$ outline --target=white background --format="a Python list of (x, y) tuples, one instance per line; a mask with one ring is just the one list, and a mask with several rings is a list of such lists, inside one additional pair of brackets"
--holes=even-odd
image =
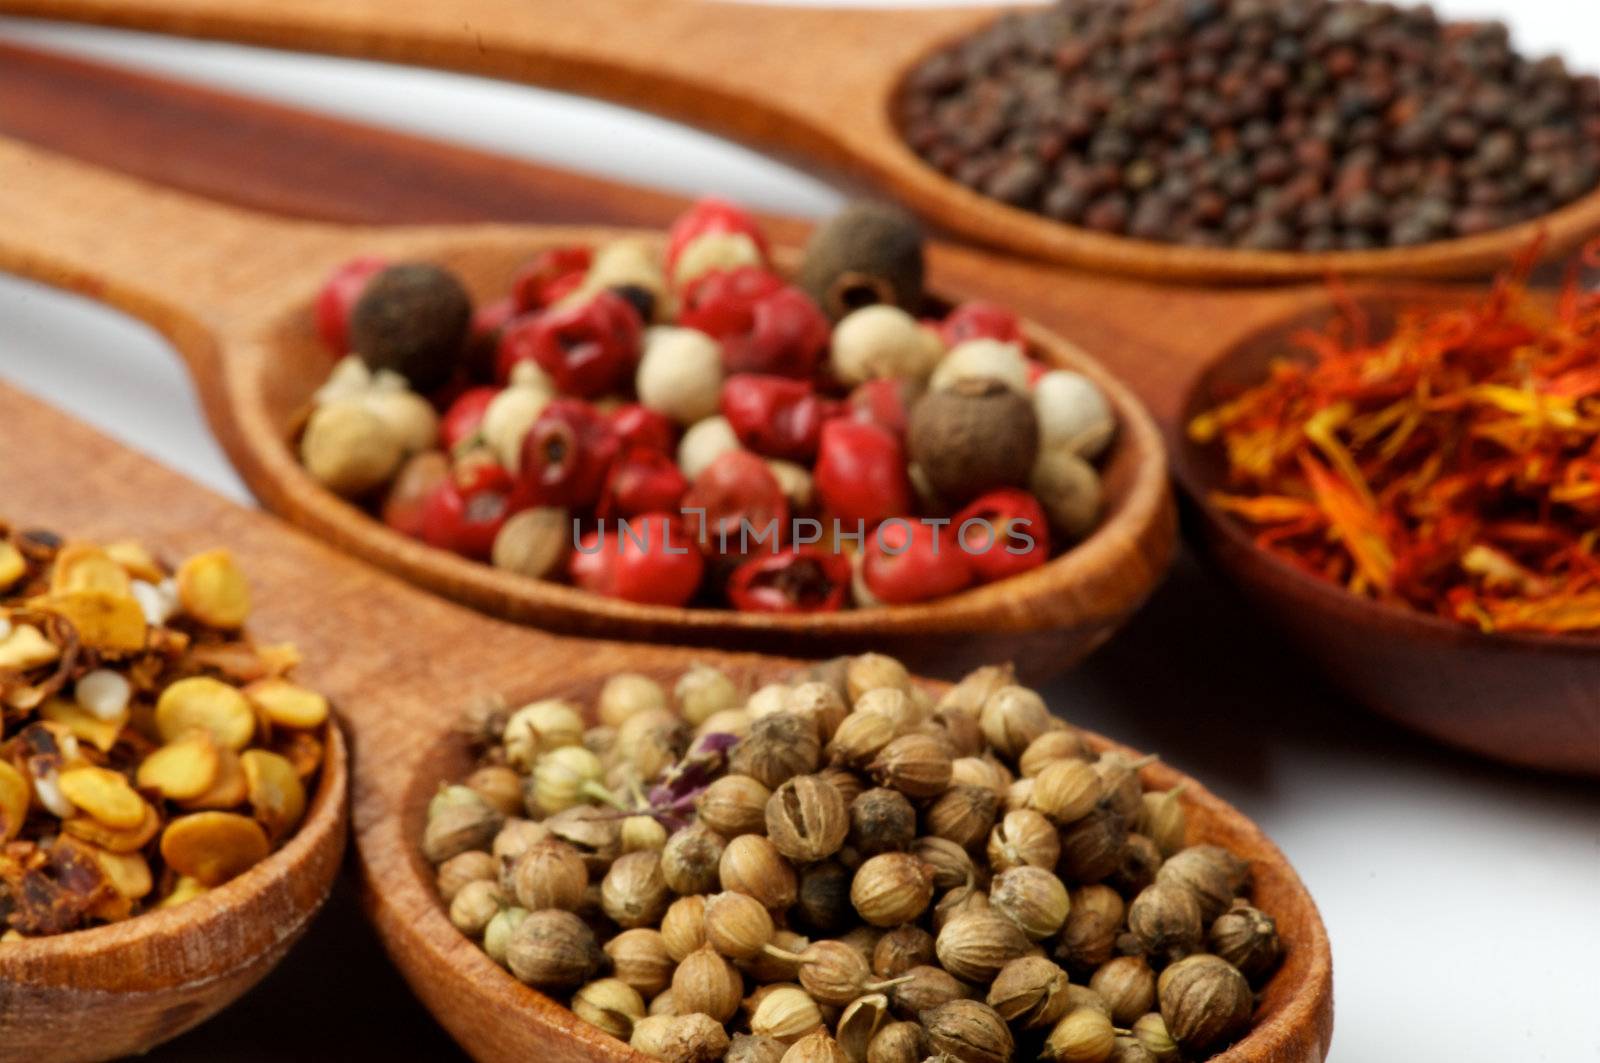
[[(1269, 638), (1209, 576), (1188, 560), (1127, 634), (1052, 691), (1058, 712), (1147, 748), (1198, 774), (1265, 827), (1288, 853), (1321, 905), (1334, 944), (1336, 979), (1335, 1063), (1393, 1060), (1464, 1063), (1600, 1060), (1600, 796), (1593, 787), (1504, 771), (1429, 746), (1344, 704), (1274, 651), (1264, 673), (1259, 642)], [(813, 215), (829, 210), (838, 196), (804, 174), (686, 129), (594, 103), (468, 78), (343, 61), (0, 19), (0, 38), (73, 51), (490, 149), (688, 192), (714, 190), (772, 210)], [(191, 386), (167, 346), (142, 326), (83, 301), (0, 277), (0, 374), (237, 500), (249, 500), (202, 421)], [(1452, 15), (1507, 18), (1524, 51), (1561, 51), (1576, 69), (1600, 70), (1600, 7), (1591, 0), (1449, 1), (1434, 5)]]

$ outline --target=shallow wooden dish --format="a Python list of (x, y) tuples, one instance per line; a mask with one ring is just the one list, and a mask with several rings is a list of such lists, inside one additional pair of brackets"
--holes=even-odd
[(0, 11), (433, 66), (591, 95), (663, 115), (879, 187), (952, 234), (1032, 258), (1157, 280), (1210, 283), (1319, 280), (1328, 274), (1425, 277), (1472, 276), (1491, 272), (1541, 231), (1547, 234), (1552, 255), (1572, 248), (1600, 229), (1600, 189), (1540, 220), (1477, 236), (1400, 249), (1319, 254), (1191, 248), (1102, 235), (1001, 204), (959, 185), (924, 163), (904, 143), (895, 124), (895, 100), (908, 73), (926, 56), (986, 25), (997, 16), (994, 8), (868, 10), (680, 0), (584, 0), (580, 4), (518, 0), (451, 0), (405, 5), (373, 0), (0, 0)]
[(406, 538), (314, 483), (287, 446), (305, 404), (333, 363), (312, 330), (311, 297), (333, 265), (358, 253), (438, 261), (455, 268), (480, 295), (502, 290), (517, 263), (541, 247), (614, 237), (607, 229), (481, 227), (363, 230), (285, 222), (205, 203), (17, 145), (0, 144), (0, 267), (92, 296), (145, 319), (167, 335), (188, 361), (214, 428), (247, 482), (267, 506), (326, 540), (423, 586), (508, 619), (584, 634), (826, 655), (870, 643), (949, 674), (1001, 653), (1035, 676), (1065, 668), (1103, 641), (1144, 600), (1163, 575), (1175, 549), (1175, 523), (1160, 432), (1130, 392), (1071, 344), (1035, 328), (1031, 337), (1048, 358), (1094, 376), (1118, 410), (1119, 436), (1103, 468), (1108, 507), (1100, 526), (1085, 542), (1025, 576), (922, 605), (805, 616), (779, 616), (635, 605), (496, 570)]
[[(0, 1058), (47, 1063), (108, 1059), (141, 1054), (214, 1016), (249, 990), (277, 964), (300, 937), (328, 895), (342, 860), (348, 825), (349, 762), (343, 737), (337, 725), (331, 727), (320, 779), (303, 824), (289, 843), (240, 877), (182, 906), (143, 914), (123, 922), (53, 937), (0, 944)], [(10, 470), (0, 472), (0, 493), (9, 514), (25, 519), (33, 514), (25, 496), (10, 489)], [(33, 442), (0, 425), (0, 447), (8, 457)], [(0, 408), (10, 412), (5, 391), (0, 385)], [(57, 527), (80, 527), (69, 518)], [(110, 532), (115, 522), (113, 515), (103, 523)], [(62, 458), (63, 450), (42, 448)]]
[[(1489, 634), (1433, 616), (1358, 597), (1307, 574), (1255, 545), (1242, 522), (1209, 504), (1208, 492), (1224, 485), (1225, 463), (1219, 449), (1190, 443), (1181, 427), (1221, 397), (1261, 380), (1270, 361), (1293, 352), (1292, 333), (1323, 326), (1337, 315), (1328, 302), (1305, 307), (1243, 339), (1224, 353), (1194, 383), (1173, 433), (1175, 472), (1192, 506), (1210, 552), (1237, 585), (1333, 682), (1363, 704), (1433, 738), (1493, 759), (1546, 770), (1600, 777), (1600, 638), (1516, 633)], [(1444, 304), (1459, 296), (1433, 288), (1368, 295), (1363, 301), (1376, 335), (1393, 326), (1396, 301)]]
[[(575, 1019), (567, 1010), (516, 982), (450, 925), (417, 846), (428, 797), (466, 765), (466, 750), (452, 731), (459, 711), (473, 694), (587, 694), (618, 669), (668, 676), (702, 660), (752, 678), (789, 673), (800, 662), (747, 655), (558, 638), (483, 617), (407, 586), (259, 513), (241, 509), (109, 441), (69, 418), (0, 384), (0, 448), (17, 458), (0, 466), (0, 493), (10, 510), (42, 524), (79, 528), (87, 535), (116, 532), (172, 544), (176, 548), (227, 541), (258, 586), (257, 626), (296, 639), (308, 653), (307, 677), (339, 703), (354, 745), (353, 820), (367, 906), (394, 959), (425, 1004), (470, 1053), (480, 1060), (644, 1063), (645, 1059)], [(1263, 996), (1254, 1031), (1217, 1059), (1223, 1063), (1317, 1063), (1325, 1058), (1332, 1031), (1331, 954), (1316, 906), (1283, 855), (1255, 826), (1198, 784), (1159, 764), (1146, 769), (1146, 781), (1159, 788), (1184, 782), (1193, 838), (1226, 844), (1251, 860), (1259, 903), (1278, 920), (1288, 957)]]

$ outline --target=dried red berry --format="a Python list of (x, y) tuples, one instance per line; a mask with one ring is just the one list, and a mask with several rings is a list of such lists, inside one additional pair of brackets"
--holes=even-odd
[(787, 500), (780, 484), (765, 462), (750, 451), (736, 450), (723, 453), (695, 478), (682, 503), (691, 530), (707, 553), (736, 555), (763, 547), (769, 551), (783, 539), (789, 514)]
[(530, 505), (561, 506), (585, 509), (598, 501), (605, 478), (620, 449), (621, 443), (610, 423), (592, 405), (576, 399), (562, 398), (548, 403), (523, 440), (520, 463), (520, 498)]
[(422, 539), (430, 545), (455, 552), (467, 557), (484, 560), (489, 557), (495, 538), (505, 521), (518, 507), (515, 502), (517, 482), (501, 467), (490, 462), (474, 463), (440, 483), (425, 503), (421, 524)]
[(838, 413), (837, 404), (818, 395), (809, 381), (759, 374), (740, 374), (728, 378), (723, 385), (720, 402), (722, 412), (743, 444), (759, 454), (799, 461), (808, 461), (815, 456), (823, 422)]
[(351, 312), (370, 279), (389, 265), (388, 261), (378, 256), (367, 255), (353, 258), (336, 269), (327, 280), (317, 296), (315, 307), (317, 332), (329, 349), (342, 356), (349, 351), (349, 321)]
[(856, 387), (850, 394), (848, 401), (849, 410), (855, 419), (878, 425), (889, 430), (900, 440), (904, 441), (911, 406), (920, 393), (920, 387), (916, 382), (903, 378), (878, 378), (866, 382)]
[(635, 402), (622, 405), (609, 412), (608, 420), (624, 446), (643, 446), (655, 449), (670, 455), (677, 446), (678, 432), (672, 421), (664, 415)]
[(1048, 522), (1040, 504), (1030, 493), (1017, 489), (999, 489), (982, 495), (959, 512), (951, 524), (979, 582), (990, 582), (1012, 576), (1039, 566), (1048, 559), (1050, 551)]
[(727, 595), (733, 607), (739, 611), (780, 613), (834, 612), (843, 608), (851, 579), (850, 563), (844, 555), (825, 551), (811, 546), (797, 546), (775, 554), (758, 556), (739, 565), (728, 580)]
[(459, 394), (450, 405), (441, 419), (439, 429), (442, 448), (447, 451), (453, 451), (464, 441), (479, 433), (488, 406), (501, 392), (500, 388), (489, 386), (481, 386), (467, 389)]
[(948, 314), (940, 325), (939, 330), (947, 349), (966, 341), (984, 338), (1020, 344), (1024, 342), (1019, 317), (1010, 309), (988, 302), (974, 301), (961, 304)]
[(752, 240), (765, 261), (769, 256), (770, 251), (766, 238), (753, 218), (742, 208), (725, 200), (708, 197), (698, 201), (676, 220), (669, 230), (665, 261), (669, 276), (674, 273), (679, 258), (693, 242), (703, 236), (716, 233), (742, 233)]
[(868, 590), (879, 600), (888, 604), (905, 604), (940, 598), (957, 592), (971, 584), (974, 574), (967, 557), (949, 526), (902, 519), (884, 521), (868, 540), (863, 561), (863, 576)]
[(508, 380), (512, 369), (519, 361), (532, 360), (548, 375), (561, 393), (592, 399), (621, 388), (631, 377), (638, 358), (643, 324), (632, 304), (611, 290), (600, 292), (584, 303), (516, 319), (506, 328), (500, 345), (498, 370), (502, 382)]
[(518, 312), (513, 300), (508, 297), (478, 307), (474, 312), (462, 361), (470, 378), (485, 380), (494, 379), (499, 347), (506, 327), (514, 320)]
[(690, 484), (670, 455), (661, 450), (646, 446), (626, 447), (611, 466), (597, 507), (597, 514), (602, 518), (627, 517), (655, 511), (670, 511), (677, 508)]
[(679, 326), (696, 329), (715, 338), (749, 332), (753, 325), (753, 306), (760, 300), (784, 287), (785, 283), (781, 277), (761, 267), (748, 266), (727, 270), (712, 270), (692, 282), (683, 294), (678, 320)]
[(890, 517), (909, 512), (912, 507), (912, 490), (907, 476), (904, 450), (894, 434), (881, 426), (838, 417), (825, 423), (821, 432), (817, 461), (813, 473), (816, 489), (825, 509), (836, 517), (871, 525)]
[(704, 559), (671, 514), (653, 513), (614, 524), (609, 523), (582, 536), (570, 560), (570, 572), (576, 586), (601, 595), (646, 604), (683, 606), (696, 594), (704, 569)]
[(550, 249), (540, 252), (518, 269), (511, 283), (512, 297), (518, 311), (524, 313), (545, 309), (571, 290), (581, 281), (592, 263), (592, 251), (587, 247), (574, 246)]
[(678, 323), (709, 334), (722, 344), (724, 366), (729, 373), (758, 373), (807, 378), (814, 374), (830, 338), (830, 324), (809, 296), (766, 270), (756, 267), (741, 267), (733, 270), (711, 271), (688, 287)]

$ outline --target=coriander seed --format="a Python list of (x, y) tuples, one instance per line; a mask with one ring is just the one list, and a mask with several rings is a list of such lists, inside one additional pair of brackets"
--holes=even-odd
[(729, 762), (731, 771), (750, 776), (769, 789), (776, 788), (795, 776), (814, 772), (820, 763), (821, 747), (815, 723), (811, 719), (787, 712), (777, 712), (753, 720), (749, 732), (732, 751)]
[(925, 1055), (925, 1036), (920, 1023), (902, 1021), (888, 1024), (879, 1029), (870, 1042), (866, 1056), (866, 1063), (921, 1063)]
[(940, 966), (927, 965), (912, 968), (896, 979), (897, 983), (890, 991), (892, 1001), (897, 1013), (903, 1016), (914, 1017), (927, 1010), (955, 1000), (972, 997), (972, 989)]
[(647, 1016), (645, 1002), (637, 990), (615, 977), (589, 982), (573, 995), (571, 1009), (578, 1017), (620, 1040), (630, 1039), (634, 1024)]
[(757, 955), (771, 942), (774, 932), (773, 920), (766, 907), (755, 899), (742, 893), (725, 892), (714, 895), (707, 900), (704, 907), (704, 930), (707, 943), (720, 954), (734, 960), (748, 959)]
[(1053, 720), (1042, 698), (1035, 692), (1024, 687), (1012, 685), (998, 689), (985, 700), (980, 713), (980, 722), (985, 738), (1001, 755), (1014, 760), (1036, 739), (1050, 729)]
[(861, 793), (850, 805), (851, 828), (848, 837), (849, 844), (865, 855), (874, 855), (885, 852), (905, 849), (915, 839), (917, 822), (916, 810), (902, 793), (894, 789), (878, 788)]
[(1058, 831), (1045, 817), (1036, 811), (1024, 809), (1008, 812), (989, 834), (987, 853), (991, 868), (997, 872), (1020, 866), (1054, 868), (1060, 856), (1060, 843)]
[(436, 865), (464, 852), (487, 848), (504, 823), (504, 816), (474, 791), (461, 787), (451, 789), (457, 795), (455, 800), (441, 805), (429, 814), (422, 842), (423, 853), (430, 862)]
[(760, 834), (744, 834), (733, 839), (723, 851), (719, 864), (719, 879), (722, 889), (745, 894), (757, 900), (767, 908), (776, 911), (785, 910), (795, 902), (798, 890), (796, 873), (771, 841)]
[(1031, 940), (1041, 941), (1057, 933), (1065, 923), (1070, 909), (1070, 899), (1067, 889), (1052, 870), (1024, 865), (1006, 870), (996, 876), (990, 886), (989, 897), (991, 907), (1010, 920)]
[(881, 750), (894, 740), (898, 731), (895, 722), (887, 716), (874, 713), (852, 713), (843, 720), (832, 736), (826, 751), (831, 764), (863, 767), (872, 762)]
[(652, 850), (623, 854), (614, 862), (601, 883), (601, 909), (617, 924), (626, 930), (658, 924), (672, 899), (663, 873), (661, 855)]
[(1118, 1027), (1128, 1027), (1155, 1005), (1156, 976), (1142, 956), (1116, 957), (1100, 967), (1089, 980), (1089, 987), (1103, 997), (1111, 1011), (1111, 1019)]
[(1178, 1063), (1181, 1058), (1181, 1051), (1176, 1041), (1172, 1038), (1164, 1020), (1160, 1014), (1152, 1012), (1140, 1017), (1132, 1026), (1133, 1035), (1158, 1063)]
[(787, 1047), (784, 1043), (773, 1038), (752, 1034), (736, 1034), (730, 1041), (724, 1063), (780, 1063)]
[(1102, 783), (1110, 807), (1132, 823), (1143, 809), (1143, 789), (1139, 774), (1142, 768), (1155, 761), (1154, 757), (1137, 760), (1115, 751), (1107, 751), (1093, 766)]
[(845, 1054), (853, 1063), (865, 1060), (871, 1040), (889, 1017), (889, 998), (881, 991), (860, 996), (844, 1008), (836, 1024), (836, 1038)]
[(597, 714), (602, 725), (618, 727), (628, 718), (640, 712), (665, 709), (667, 705), (666, 693), (659, 684), (647, 676), (635, 673), (618, 673), (607, 679), (598, 696)]
[(448, 905), (465, 885), (473, 881), (482, 880), (496, 881), (498, 873), (498, 863), (489, 853), (478, 850), (471, 850), (456, 855), (440, 864), (436, 874), (436, 887), (443, 901)]
[(480, 937), (490, 921), (505, 905), (506, 899), (497, 882), (486, 879), (479, 879), (468, 883), (459, 890), (449, 906), (449, 917), (452, 924), (464, 934), (474, 938)]
[(669, 905), (660, 924), (660, 931), (665, 949), (672, 960), (676, 963), (682, 962), (686, 957), (706, 944), (705, 927), (705, 915), (706, 897), (697, 895), (681, 897)]
[(823, 1018), (820, 1008), (807, 992), (797, 986), (777, 986), (764, 996), (753, 1010), (750, 1017), (750, 1026), (753, 1033), (790, 1045), (823, 1025)]
[(1236, 967), (1252, 982), (1265, 978), (1276, 966), (1282, 952), (1275, 921), (1264, 913), (1242, 901), (1235, 901), (1232, 907), (1213, 922), (1207, 938), (1210, 951)]
[(824, 933), (842, 932), (854, 918), (849, 896), (852, 873), (836, 861), (826, 861), (809, 866), (801, 873), (797, 901), (800, 915), (808, 926)]
[(935, 889), (948, 890), (973, 884), (976, 878), (975, 866), (970, 855), (964, 847), (952, 839), (931, 836), (915, 839), (909, 851), (931, 869)]
[(1162, 1018), (1171, 1034), (1186, 1054), (1208, 1053), (1232, 1041), (1248, 1026), (1254, 1004), (1251, 992), (1244, 976), (1230, 964), (1216, 956), (1199, 954), (1178, 961), (1165, 969), (1158, 980), (1157, 994)]
[(737, 1012), (743, 992), (743, 977), (734, 965), (707, 945), (689, 954), (678, 966), (673, 975), (671, 987), (676, 1005), (683, 1013), (701, 1012), (725, 1024)]
[(602, 955), (592, 931), (578, 916), (560, 909), (530, 912), (514, 929), (506, 948), (506, 961), (511, 971), (520, 980), (539, 989), (560, 989), (573, 988), (585, 982), (599, 966)]
[(1105, 1063), (1114, 1049), (1115, 1034), (1110, 1019), (1099, 1012), (1088, 1008), (1077, 1008), (1058, 1022), (1046, 1039), (1042, 1051), (1042, 1057), (1059, 1063)]
[(892, 741), (881, 750), (868, 769), (881, 784), (914, 798), (930, 798), (942, 793), (950, 784), (952, 759), (945, 744), (937, 738), (920, 734), (907, 734)]
[(552, 839), (548, 839), (528, 848), (514, 864), (511, 873), (511, 886), (519, 905), (531, 911), (554, 909), (577, 911), (582, 906), (588, 881), (588, 873), (582, 858), (569, 844)]
[(835, 1040), (823, 1029), (818, 1029), (792, 1045), (784, 1055), (782, 1063), (850, 1063), (849, 1059)]
[(1076, 732), (1066, 728), (1061, 728), (1047, 731), (1031, 742), (1018, 759), (1018, 771), (1025, 777), (1035, 777), (1049, 764), (1065, 760), (1091, 761), (1094, 757), (1088, 746)]
[(772, 793), (768, 788), (750, 776), (738, 774), (728, 774), (712, 782), (696, 801), (697, 812), (701, 822), (723, 836), (732, 839), (744, 834), (761, 833), (765, 828), (765, 806)]
[(680, 895), (707, 894), (717, 886), (720, 860), (726, 845), (722, 836), (700, 824), (694, 824), (677, 832), (669, 838), (660, 855), (661, 870), (668, 887)]
[(526, 909), (514, 906), (503, 908), (497, 912), (485, 928), (482, 939), (482, 946), (487, 956), (499, 965), (506, 966), (506, 955), (510, 940), (516, 929), (529, 913)]
[(873, 926), (889, 927), (914, 921), (926, 910), (933, 897), (932, 870), (916, 857), (907, 853), (891, 852), (874, 856), (863, 863), (853, 878), (850, 894), (852, 903), (860, 917)]
[(1163, 857), (1169, 858), (1184, 848), (1186, 841), (1186, 818), (1180, 799), (1183, 787), (1179, 786), (1169, 791), (1143, 794), (1141, 799), (1142, 807), (1138, 821), (1139, 830), (1157, 844)]
[(905, 666), (893, 658), (882, 654), (866, 653), (849, 659), (846, 666), (845, 679), (849, 700), (855, 705), (867, 691), (883, 688), (890, 688), (903, 691), (910, 689), (911, 680)]
[(550, 816), (543, 823), (550, 837), (568, 844), (580, 855), (591, 875), (602, 876), (621, 851), (620, 825), (613, 812), (593, 806), (581, 805)]
[(783, 701), (784, 711), (811, 720), (821, 740), (827, 743), (850, 712), (837, 688), (827, 683), (819, 681), (808, 681), (793, 687), (786, 693)]
[(619, 832), (622, 853), (654, 851), (663, 849), (669, 837), (669, 833), (663, 824), (651, 814), (630, 815), (622, 821)]
[(1042, 956), (1025, 956), (1009, 961), (997, 974), (988, 991), (987, 1002), (1006, 1021), (1016, 1023), (1024, 1029), (1037, 1029), (1051, 1026), (1065, 1014), (1069, 1004), (1067, 992), (1070, 983), (1066, 971)]
[(713, 667), (696, 664), (678, 678), (674, 686), (674, 696), (684, 720), (698, 728), (716, 714), (738, 708), (739, 695), (737, 686), (726, 674)]
[(1112, 874), (1120, 864), (1127, 833), (1125, 822), (1121, 816), (1105, 807), (1098, 807), (1088, 815), (1060, 831), (1060, 870), (1065, 877), (1081, 882), (1098, 882)]
[(1030, 805), (1057, 824), (1066, 825), (1078, 821), (1094, 810), (1104, 794), (1103, 778), (1093, 765), (1077, 759), (1061, 759), (1046, 764), (1034, 777), (1034, 783), (1029, 799)]
[(691, 1013), (682, 1015), (650, 1015), (634, 1024), (629, 1045), (636, 1051), (666, 1063), (713, 1063), (724, 1058), (729, 1042), (726, 1031), (720, 1022), (705, 1014)]
[(913, 967), (931, 964), (935, 959), (934, 936), (920, 927), (908, 924), (893, 929), (880, 938), (874, 949), (871, 966), (874, 975), (882, 979), (897, 977)]
[(523, 812), (523, 802), (521, 778), (515, 770), (505, 765), (486, 765), (476, 770), (464, 780), (464, 785), (478, 793), (492, 807), (506, 816), (514, 816)]
[(849, 811), (837, 788), (815, 776), (801, 775), (784, 782), (766, 805), (767, 835), (783, 856), (800, 863), (810, 863), (825, 859), (838, 851), (845, 841), (849, 827)]
[(603, 950), (610, 959), (614, 975), (646, 997), (653, 997), (668, 987), (676, 962), (667, 950), (661, 932), (653, 928), (636, 928), (623, 931), (604, 945)]
[(1248, 865), (1226, 850), (1213, 845), (1201, 845), (1184, 849), (1166, 860), (1157, 874), (1157, 882), (1180, 886), (1191, 892), (1199, 903), (1202, 921), (1208, 924), (1227, 910), (1236, 894), (1248, 880)]
[(1128, 834), (1118, 868), (1108, 877), (1108, 882), (1122, 893), (1135, 895), (1154, 882), (1162, 862), (1160, 851), (1153, 841), (1141, 834)]
[(939, 932), (936, 939), (936, 953), (943, 967), (957, 977), (979, 984), (990, 983), (1006, 963), (1028, 953), (1033, 944), (1011, 920), (992, 910), (965, 912), (949, 920)]

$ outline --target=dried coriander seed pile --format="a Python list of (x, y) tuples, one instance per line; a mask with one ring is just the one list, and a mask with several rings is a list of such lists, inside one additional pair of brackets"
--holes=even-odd
[(241, 632), (250, 610), (249, 587), (230, 554), (221, 550), (200, 553), (171, 570), (136, 542), (65, 542), (50, 532), (17, 530), (0, 520), (0, 942), (76, 930), (183, 903), (250, 869), (294, 833), (304, 815), (308, 791), (322, 762), (329, 705), (321, 695), (288, 679), (299, 658), (291, 645), (256, 646)]
[(919, 1063), (925, 1059), (982, 1063), (1041, 1058), (1066, 1063), (1203, 1061), (1248, 1031), (1257, 988), (1276, 970), (1282, 950), (1272, 918), (1250, 905), (1248, 863), (1216, 845), (1188, 845), (1181, 794), (1144, 791), (1137, 762), (1115, 751), (1098, 754), (1005, 667), (983, 667), (934, 698), (893, 658), (870, 654), (830, 662), (751, 692), (717, 669), (697, 665), (668, 688), (641, 674), (614, 675), (600, 692), (590, 728), (579, 704), (545, 699), (514, 710), (488, 700), (471, 708), (463, 725), (481, 754), (475, 771), (433, 798), (422, 842), (453, 924), (525, 983), (565, 997), (578, 1016), (651, 1057), (675, 1063)]

